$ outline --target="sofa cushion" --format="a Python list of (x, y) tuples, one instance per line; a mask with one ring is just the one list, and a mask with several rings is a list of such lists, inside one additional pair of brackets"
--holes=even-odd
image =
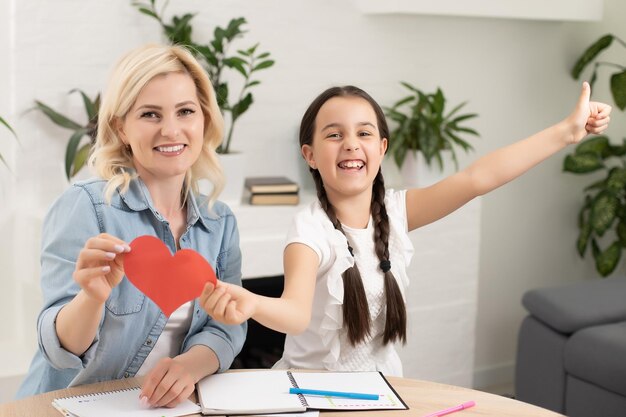
[(590, 327), (573, 334), (565, 346), (564, 363), (566, 372), (581, 380), (586, 381), (613, 392), (626, 396), (626, 322)]
[(586, 327), (626, 320), (626, 277), (614, 277), (601, 280), (586, 281), (557, 287), (535, 289), (525, 293), (522, 300), (524, 307), (534, 316), (552, 328), (564, 334), (569, 334)]

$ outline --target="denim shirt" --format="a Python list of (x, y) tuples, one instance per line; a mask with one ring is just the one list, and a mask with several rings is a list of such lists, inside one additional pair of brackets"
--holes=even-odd
[[(153, 235), (162, 240), (173, 254), (176, 249), (174, 238), (167, 221), (155, 209), (145, 184), (139, 179), (132, 180), (130, 187), (126, 193), (115, 192), (109, 206), (104, 200), (103, 192), (106, 182), (100, 178), (73, 184), (52, 206), (45, 219), (42, 234), (41, 283), (44, 305), (37, 322), (39, 348), (34, 357), (28, 373), (17, 394), (17, 398), (77, 385), (134, 376), (154, 346), (168, 319), (153, 302), (131, 284), (126, 277), (114, 288), (105, 304), (103, 316), (93, 343), (80, 357), (62, 348), (56, 332), (55, 323), (59, 310), (79, 292), (80, 288), (72, 277), (78, 254), (88, 239), (101, 233), (108, 233), (129, 243), (140, 235)], [(180, 247), (197, 250), (213, 267), (220, 280), (241, 286), (241, 256), (238, 231), (234, 215), (224, 203), (216, 202), (210, 213), (202, 196), (189, 196), (187, 207), (187, 227), (179, 242)], [(219, 323), (211, 319), (199, 305), (196, 298), (189, 330), (184, 338), (180, 354), (185, 352), (195, 345), (205, 345), (214, 351), (219, 360), (219, 372), (228, 369), (244, 343), (247, 328), (246, 324), (232, 326)]]

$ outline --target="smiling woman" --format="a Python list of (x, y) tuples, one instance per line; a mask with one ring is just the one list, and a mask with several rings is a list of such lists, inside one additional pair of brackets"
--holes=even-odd
[[(188, 302), (167, 316), (125, 277), (124, 260), (130, 249), (128, 242), (142, 235), (157, 236), (172, 253), (182, 248), (196, 250), (214, 267), (221, 280), (241, 286), (241, 257), (237, 227), (230, 209), (216, 200), (224, 179), (215, 153), (222, 140), (223, 123), (212, 86), (204, 70), (185, 48), (174, 46), (149, 45), (130, 52), (117, 64), (100, 108), (95, 149), (90, 161), (100, 178), (77, 182), (58, 199), (48, 213), (43, 227), (41, 277), (44, 306), (38, 322), (39, 348), (17, 396), (24, 396), (91, 382), (146, 374), (141, 394), (144, 401), (153, 406), (174, 406), (188, 397), (197, 381), (208, 374), (227, 369), (241, 348), (245, 337), (246, 325), (228, 326), (211, 321), (196, 302)], [(208, 179), (215, 186), (209, 197), (198, 194), (199, 179)]]

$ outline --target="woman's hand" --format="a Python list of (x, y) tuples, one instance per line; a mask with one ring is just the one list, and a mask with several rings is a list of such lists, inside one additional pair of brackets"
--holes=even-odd
[(173, 359), (168, 357), (161, 359), (145, 378), (143, 384), (140, 396), (140, 400), (146, 405), (154, 407), (174, 407), (189, 397), (195, 388), (195, 382), (194, 378), (189, 370), (175, 358)]
[(258, 296), (239, 286), (219, 281), (216, 287), (207, 282), (199, 300), (202, 307), (212, 318), (225, 324), (232, 325), (242, 324), (254, 314), (256, 309)]
[(582, 91), (575, 109), (567, 119), (572, 127), (572, 143), (578, 143), (588, 134), (600, 134), (608, 127), (610, 120), (611, 106), (604, 103), (589, 101), (591, 92), (589, 84), (584, 81)]
[(74, 279), (89, 298), (100, 303), (104, 303), (108, 298), (113, 288), (119, 284), (124, 274), (123, 264), (124, 254), (130, 252), (130, 246), (123, 241), (113, 236), (104, 233), (97, 236), (90, 238), (85, 244), (78, 256), (75, 269), (73, 275)]

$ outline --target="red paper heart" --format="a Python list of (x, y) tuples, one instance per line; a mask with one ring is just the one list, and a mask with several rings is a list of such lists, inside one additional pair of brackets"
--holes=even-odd
[(184, 249), (177, 251), (173, 257), (167, 246), (156, 237), (144, 235), (136, 238), (130, 243), (131, 251), (124, 256), (124, 267), (127, 278), (141, 291), (161, 308), (164, 314), (168, 317), (179, 307), (185, 303), (199, 296), (207, 282), (211, 282), (215, 285), (217, 280), (212, 267), (199, 253), (190, 249)]

